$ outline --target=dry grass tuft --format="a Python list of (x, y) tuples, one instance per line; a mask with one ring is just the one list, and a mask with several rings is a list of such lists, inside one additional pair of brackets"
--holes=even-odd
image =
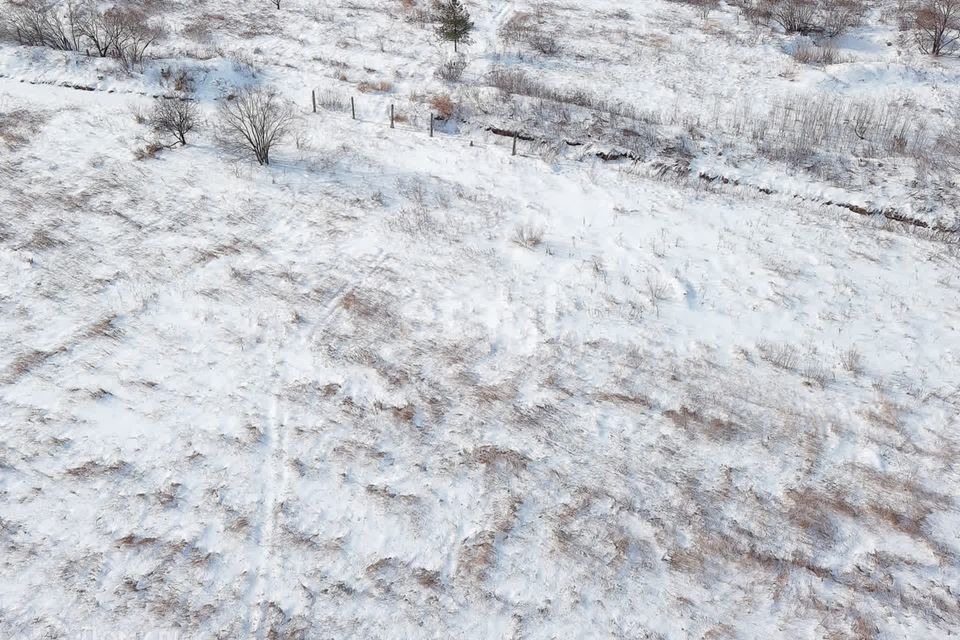
[(531, 460), (528, 457), (516, 451), (510, 449), (506, 449), (495, 445), (482, 445), (472, 450), (471, 457), (474, 461), (491, 468), (505, 469), (513, 473), (517, 473), (526, 469)]
[(126, 472), (130, 467), (129, 463), (122, 461), (107, 463), (95, 460), (91, 460), (79, 466), (67, 469), (65, 472), (68, 476), (87, 479)]
[(444, 120), (449, 119), (455, 113), (457, 106), (449, 94), (439, 94), (432, 97), (430, 101), (430, 105), (438, 118)]
[(536, 248), (542, 244), (545, 232), (543, 228), (527, 224), (516, 227), (511, 239), (513, 243), (524, 248), (532, 250)]
[(458, 554), (457, 575), (475, 582), (482, 582), (487, 578), (496, 560), (496, 534), (492, 531), (481, 531), (462, 541)]
[(757, 346), (760, 353), (761, 358), (776, 367), (782, 369), (789, 371), (795, 371), (799, 364), (800, 360), (797, 348), (795, 346), (787, 344), (776, 344), (764, 340), (759, 342)]
[(393, 91), (393, 83), (387, 80), (378, 80), (376, 81), (362, 81), (357, 84), (357, 90), (361, 93), (389, 93)]

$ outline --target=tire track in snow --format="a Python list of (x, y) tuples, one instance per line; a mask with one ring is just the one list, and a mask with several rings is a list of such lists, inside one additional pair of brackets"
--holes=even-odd
[(274, 380), (270, 392), (270, 404), (263, 426), (261, 438), (264, 452), (260, 467), (265, 474), (262, 488), (256, 538), (256, 567), (250, 578), (247, 595), (247, 621), (244, 637), (263, 637), (267, 610), (269, 585), (265, 575), (268, 571), (276, 521), (276, 511), (278, 506), (277, 489), (284, 490), (283, 442), (278, 442), (284, 432), (278, 418), (280, 406), (280, 395), (283, 387), (279, 370), (277, 352), (280, 346), (280, 318), (273, 318), (271, 322), (271, 328), (267, 333), (267, 348), (271, 358), (267, 369)]
[(274, 380), (270, 392), (271, 398), (262, 436), (264, 452), (261, 467), (266, 474), (263, 486), (257, 540), (257, 568), (250, 578), (247, 594), (245, 637), (264, 639), (269, 631), (268, 618), (270, 599), (276, 568), (272, 558), (278, 515), (283, 506), (289, 480), (287, 429), (288, 414), (282, 410), (282, 394), (291, 381), (291, 369), (279, 354), (281, 350), (293, 349), (297, 352), (308, 350), (317, 331), (327, 326), (336, 315), (345, 296), (363, 285), (380, 270), (387, 257), (382, 248), (370, 258), (368, 266), (353, 272), (322, 306), (317, 320), (306, 331), (300, 330), (298, 339), (286, 342), (280, 318), (275, 318), (268, 336), (273, 338), (274, 347), (269, 341), (271, 375)]

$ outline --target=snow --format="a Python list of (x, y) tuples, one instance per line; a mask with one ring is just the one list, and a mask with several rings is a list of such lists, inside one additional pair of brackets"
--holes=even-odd
[[(737, 147), (735, 158), (719, 132), (691, 160), (692, 171), (727, 177), (730, 183), (654, 176), (654, 161), (604, 163), (590, 154), (608, 140), (562, 151), (522, 141), (518, 157), (486, 125), (531, 127), (522, 109), (467, 107), (469, 116), (427, 136), (423, 95), (451, 91), (462, 105), (497, 104), (473, 87), (495, 63), (522, 66), (560, 86), (579, 87), (667, 114), (676, 102), (705, 123), (716, 101), (754, 88), (757, 108), (802, 91), (913, 96), (932, 127), (949, 127), (957, 61), (932, 62), (876, 44), (897, 34), (878, 17), (839, 43), (856, 60), (824, 70), (803, 69), (784, 53), (788, 38), (741, 23), (726, 5), (703, 23), (689, 7), (666, 2), (550, 5), (544, 20), (562, 23), (565, 52), (555, 59), (507, 53), (495, 32), (525, 2), (469, 4), (479, 28), (464, 83), (449, 86), (432, 75), (447, 52), (398, 8), (324, 2), (273, 8), (223, 0), (170, 8), (170, 28), (180, 29), (203, 12), (225, 16), (205, 61), (184, 57), (194, 44), (176, 35), (142, 74), (120, 75), (108, 61), (0, 44), (0, 535), (3, 541), (0, 628), (3, 637), (364, 638), (853, 637), (866, 628), (878, 638), (944, 638), (960, 625), (958, 450), (960, 276), (956, 235), (851, 212), (828, 202), (896, 208), (932, 221), (949, 220), (950, 192), (935, 211), (919, 207), (908, 158), (881, 158), (875, 185), (817, 177)], [(223, 152), (211, 132), (222, 90), (247, 82), (272, 84), (299, 105), (298, 131), (264, 168)], [(206, 123), (188, 144), (140, 161), (133, 155), (153, 134), (133, 116), (169, 90), (160, 68), (191, 69)], [(359, 115), (308, 108), (311, 88), (357, 97)], [(357, 81), (390, 78), (390, 93), (357, 93)], [(514, 241), (522, 226), (543, 231), (542, 243), (527, 247)], [(391, 101), (410, 119), (390, 130), (385, 117)], [(630, 20), (611, 17), (627, 4)]]

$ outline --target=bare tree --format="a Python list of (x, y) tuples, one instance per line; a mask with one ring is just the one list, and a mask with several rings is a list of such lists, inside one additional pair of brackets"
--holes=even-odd
[(118, 36), (116, 23), (113, 18), (116, 14), (113, 10), (102, 13), (94, 0), (87, 0), (80, 10), (80, 17), (78, 29), (80, 33), (89, 43), (100, 57), (107, 57), (114, 48)]
[(68, 0), (59, 4), (56, 10), (52, 11), (50, 20), (51, 34), (53, 43), (48, 46), (64, 50), (80, 50), (82, 35), (79, 28), (82, 17), (81, 7), (79, 3), (72, 0)]
[(113, 44), (114, 54), (124, 65), (128, 69), (142, 64), (148, 48), (156, 42), (163, 34), (163, 30), (152, 24), (149, 16), (136, 9), (115, 9), (108, 11), (108, 18), (113, 26), (113, 31), (115, 35)]
[(960, 0), (921, 0), (911, 8), (910, 20), (915, 29), (918, 45), (922, 52), (935, 56), (940, 56), (952, 50), (960, 36)]
[(289, 131), (294, 119), (293, 108), (277, 94), (275, 90), (261, 87), (239, 89), (236, 94), (223, 99), (219, 107), (220, 125), (220, 137), (230, 147), (238, 149), (248, 149), (252, 151), (260, 165), (268, 165), (270, 160), (270, 151), (274, 144), (285, 136)]
[(2, 19), (4, 26), (16, 39), (20, 44), (28, 46), (47, 46), (47, 40), (50, 5), (42, 0), (29, 0), (5, 8)]
[(79, 29), (80, 12), (79, 5), (71, 1), (58, 3), (51, 0), (24, 0), (10, 5), (0, 16), (0, 22), (6, 31), (21, 44), (32, 46), (43, 46), (64, 50), (77, 50), (80, 46), (81, 33)]
[(199, 112), (196, 103), (191, 100), (181, 99), (162, 99), (157, 102), (148, 121), (155, 131), (174, 136), (181, 145), (187, 145), (186, 136), (198, 126)]

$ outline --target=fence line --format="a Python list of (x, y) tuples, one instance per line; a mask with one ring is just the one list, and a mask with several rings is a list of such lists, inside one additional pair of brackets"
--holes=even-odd
[[(357, 115), (357, 102), (354, 96), (350, 96), (349, 114), (344, 113), (347, 104), (343, 104), (344, 110), (324, 107), (322, 103), (317, 103), (317, 90), (311, 90), (311, 105), (312, 113), (319, 113), (318, 105), (327, 115), (345, 120), (349, 119), (356, 122), (371, 125), (379, 126), (383, 128), (414, 133), (426, 133), (428, 138), (434, 138), (436, 134), (441, 134), (447, 138), (458, 139), (468, 142), (470, 147), (485, 148), (491, 147), (504, 148), (499, 145), (482, 142), (457, 134), (445, 132), (436, 126), (436, 120), (442, 120), (431, 110), (429, 114), (429, 120), (426, 127), (406, 124), (395, 111), (395, 103), (390, 102), (387, 115), (382, 119), (374, 119)], [(517, 140), (526, 141), (533, 141), (532, 137), (522, 135), (518, 133), (514, 135), (511, 151), (511, 156), (531, 157), (535, 155), (521, 153), (517, 147)]]

